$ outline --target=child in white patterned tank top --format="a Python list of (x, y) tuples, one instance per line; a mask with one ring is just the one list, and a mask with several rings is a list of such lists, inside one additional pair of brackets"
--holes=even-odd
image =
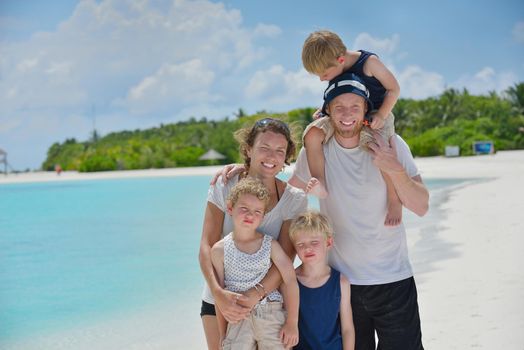
[[(254, 288), (260, 293), (260, 302), (253, 310), (248, 318), (236, 324), (228, 324), (218, 308), (216, 310), (222, 349), (240, 348), (281, 349), (290, 348), (298, 343), (298, 317), (299, 291), (292, 262), (277, 242), (270, 237), (256, 231), (264, 216), (269, 202), (269, 192), (260, 181), (252, 178), (245, 178), (232, 188), (228, 198), (227, 213), (232, 216), (233, 231), (213, 246), (211, 252), (211, 259), (220, 284), (228, 290), (239, 292)], [(268, 294), (261, 282), (273, 263), (278, 268), (283, 280), (281, 287), (286, 307), (284, 311), (282, 296), (276, 289)]]

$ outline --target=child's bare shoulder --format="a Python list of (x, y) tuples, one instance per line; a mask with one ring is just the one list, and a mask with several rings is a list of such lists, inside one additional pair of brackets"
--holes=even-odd
[(222, 239), (218, 241), (212, 246), (211, 250), (212, 254), (213, 252), (217, 252), (224, 251), (224, 239)]

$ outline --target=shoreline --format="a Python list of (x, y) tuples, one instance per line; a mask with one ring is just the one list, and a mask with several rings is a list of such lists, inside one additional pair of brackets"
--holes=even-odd
[(223, 166), (219, 165), (217, 166), (188, 167), (180, 168), (146, 169), (97, 172), (83, 173), (75, 171), (64, 171), (59, 175), (52, 171), (40, 171), (15, 174), (11, 173), (6, 176), (5, 174), (0, 174), (0, 185), (4, 184), (25, 183), (52, 182), (109, 179), (142, 178), (189, 176), (211, 176)]
[[(462, 179), (492, 178), (502, 175), (505, 171), (498, 166), (514, 158), (522, 160), (524, 151), (520, 150), (502, 151), (492, 155), (487, 155), (447, 158), (442, 156), (414, 158), (423, 178)], [(83, 173), (75, 171), (65, 171), (58, 175), (53, 171), (38, 171), (32, 172), (0, 174), (0, 184), (63, 181), (132, 178), (157, 177), (196, 176), (211, 176), (221, 169), (223, 165), (212, 165), (210, 166), (131, 170), (95, 172)], [(294, 163), (284, 169), (286, 173), (292, 173)]]

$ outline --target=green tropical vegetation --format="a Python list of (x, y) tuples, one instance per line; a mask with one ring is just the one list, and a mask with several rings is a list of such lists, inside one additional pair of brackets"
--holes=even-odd
[[(250, 125), (256, 120), (263, 117), (276, 117), (291, 123), (299, 141), (302, 130), (310, 121), (315, 108), (302, 108), (279, 114), (262, 112), (247, 116), (241, 108), (232, 119), (212, 120), (191, 118), (187, 121), (164, 125), (146, 130), (123, 131), (111, 133), (102, 137), (94, 131), (90, 140), (81, 142), (71, 138), (62, 143), (54, 143), (48, 150), (47, 157), (42, 166), (43, 170), (53, 170), (56, 163), (66, 170), (77, 170), (82, 172), (194, 166), (235, 162), (240, 160), (237, 144), (233, 137), (233, 132), (241, 127)], [(466, 90), (448, 89), (439, 96), (421, 100), (399, 99), (394, 108), (396, 131), (406, 140), (415, 156), (431, 156), (442, 155), (446, 145), (459, 145), (461, 155), (471, 155), (473, 141), (493, 140), (496, 150), (524, 149), (524, 83), (519, 83), (500, 94), (493, 93), (478, 96), (472, 95)], [(210, 149), (214, 149), (224, 155), (224, 160), (203, 161), (198, 158)]]

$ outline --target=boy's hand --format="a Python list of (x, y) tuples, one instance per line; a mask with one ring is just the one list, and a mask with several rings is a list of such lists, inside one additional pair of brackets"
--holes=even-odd
[(298, 325), (296, 324), (291, 324), (287, 322), (283, 325), (283, 326), (280, 333), (280, 337), (283, 344), (286, 349), (292, 348), (294, 346), (298, 344), (299, 333), (298, 332)]
[(378, 112), (374, 112), (371, 114), (372, 120), (370, 127), (375, 130), (377, 129), (381, 129), (384, 125), (385, 123), (386, 117), (384, 117), (380, 114)]

